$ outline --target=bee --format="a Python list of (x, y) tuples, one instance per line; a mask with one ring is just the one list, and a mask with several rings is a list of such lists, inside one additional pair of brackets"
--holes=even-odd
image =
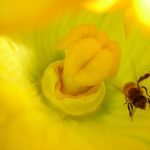
[(150, 107), (150, 95), (148, 94), (148, 90), (145, 86), (141, 86), (140, 83), (144, 80), (150, 77), (150, 73), (147, 73), (145, 74), (139, 78), (136, 82), (129, 82), (124, 85), (123, 90), (123, 94), (124, 92), (126, 102), (129, 113), (129, 115), (131, 118), (132, 120), (135, 111), (136, 109), (137, 108), (145, 110), (146, 108), (146, 104), (149, 104)]

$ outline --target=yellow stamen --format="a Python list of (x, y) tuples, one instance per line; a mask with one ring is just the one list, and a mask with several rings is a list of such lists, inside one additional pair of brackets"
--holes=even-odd
[(87, 114), (96, 110), (99, 106), (104, 98), (105, 92), (104, 80), (111, 77), (115, 76), (117, 72), (119, 67), (120, 57), (120, 48), (116, 42), (111, 42), (105, 32), (101, 32), (97, 31), (96, 27), (92, 25), (83, 25), (76, 28), (70, 32), (66, 38), (60, 42), (58, 46), (60, 50), (65, 50), (65, 57), (64, 61), (57, 61), (49, 65), (44, 74), (42, 81), (42, 88), (44, 96), (58, 109), (69, 115), (74, 116), (79, 116)]
[(114, 76), (117, 72), (119, 67), (120, 55), (120, 49), (117, 43), (118, 42), (111, 42), (105, 32), (100, 32), (96, 30), (95, 26), (91, 25), (84, 25), (76, 28), (68, 34), (68, 36), (59, 44), (59, 48), (64, 49), (65, 49), (66, 53), (66, 58), (65, 56), (64, 64), (63, 79), (64, 87), (68, 93), (73, 94), (88, 86), (93, 86), (100, 83), (107, 78), (110, 77)]
[(55, 108), (69, 115), (74, 116), (80, 116), (85, 115), (92, 112), (96, 111), (97, 107), (98, 108), (102, 101), (104, 97), (105, 93), (105, 88), (104, 83), (101, 83), (101, 85), (99, 85), (87, 88), (86, 91), (85, 91), (80, 92), (80, 94), (74, 95), (66, 94), (63, 89), (63, 86), (61, 78), (61, 74), (63, 67), (63, 61), (58, 61), (49, 65), (45, 72), (44, 71), (44, 75), (42, 79), (42, 87), (43, 93), (44, 95)]

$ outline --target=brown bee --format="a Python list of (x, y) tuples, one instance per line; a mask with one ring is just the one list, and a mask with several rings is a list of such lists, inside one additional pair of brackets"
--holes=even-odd
[(145, 109), (146, 109), (146, 104), (148, 103), (150, 106), (150, 94), (149, 96), (148, 91), (146, 87), (144, 86), (140, 86), (140, 82), (148, 78), (149, 76), (150, 78), (150, 74), (148, 73), (145, 74), (138, 79), (137, 82), (129, 82), (126, 84), (125, 85), (123, 89), (123, 93), (125, 94), (126, 103), (129, 111), (129, 115), (131, 118), (132, 119), (134, 113), (136, 109), (136, 108)]

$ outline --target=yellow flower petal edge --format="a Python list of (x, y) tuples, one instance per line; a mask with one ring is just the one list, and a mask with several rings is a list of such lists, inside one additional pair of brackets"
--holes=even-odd
[(49, 102), (57, 109), (58, 109), (66, 114), (73, 116), (80, 116), (85, 115), (94, 111), (96, 111), (96, 110), (100, 105), (101, 104), (105, 94), (105, 88), (104, 83), (101, 83), (101, 85), (98, 85), (91, 87), (84, 92), (78, 95), (70, 95), (63, 93), (63, 89), (61, 81), (61, 72), (63, 68), (63, 61), (56, 61), (58, 62), (51, 63), (48, 67), (44, 73), (41, 83), (42, 85), (42, 90), (44, 95)]
[(130, 1), (128, 0), (93, 0), (89, 1), (85, 1), (83, 4), (88, 10), (98, 13), (106, 12), (114, 10), (122, 9), (127, 7), (129, 5)]
[[(23, 1), (15, 0), (9, 0), (5, 2), (4, 1), (0, 1), (0, 33), (11, 31), (25, 30), (29, 28), (33, 28), (36, 26), (44, 25), (58, 18), (61, 14), (70, 9), (75, 10), (80, 7), (80, 0), (75, 0), (77, 1), (71, 0), (62, 0), (64, 1), (58, 0), (21, 0)], [(81, 0), (83, 1), (85, 0)]]

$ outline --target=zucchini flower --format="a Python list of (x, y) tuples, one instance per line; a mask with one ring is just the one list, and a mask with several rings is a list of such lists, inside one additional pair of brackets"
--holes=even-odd
[[(150, 134), (149, 127), (150, 123), (149, 119), (150, 115), (149, 110), (136, 109), (133, 120), (131, 121), (128, 109), (133, 109), (127, 107), (124, 93), (122, 91), (127, 82), (137, 82), (138, 78), (149, 72), (150, 56), (150, 38), (141, 32), (141, 27), (137, 26), (136, 29), (130, 28), (130, 34), (126, 35), (128, 32), (125, 27), (127, 25), (125, 19), (126, 10), (131, 6), (130, 2), (116, 0), (112, 1), (101, 1), (99, 5), (101, 9), (99, 13), (88, 11), (97, 6), (88, 1), (69, 1), (65, 0), (64, 2), (57, 0), (53, 4), (53, 1), (47, 1), (44, 7), (39, 1), (30, 7), (30, 13), (26, 15), (26, 5), (22, 4), (16, 1), (17, 7), (16, 12), (25, 12), (17, 15), (2, 13), (4, 16), (0, 18), (1, 23), (0, 36), (0, 150), (52, 150), (101, 150), (99, 149), (108, 150), (125, 150), (129, 149), (150, 150)], [(148, 79), (140, 83), (149, 91), (150, 80)], [(47, 12), (47, 9), (52, 13), (42, 13), (40, 5)], [(45, 6), (50, 6), (46, 9)]]

